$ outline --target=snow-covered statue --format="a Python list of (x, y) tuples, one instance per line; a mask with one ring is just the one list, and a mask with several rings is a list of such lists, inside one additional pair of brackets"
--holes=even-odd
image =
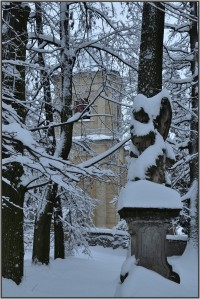
[[(170, 167), (174, 163), (175, 157), (170, 144), (166, 141), (171, 124), (172, 112), (169, 93), (165, 90), (162, 91), (152, 98), (148, 98), (141, 94), (137, 95), (134, 100), (132, 114), (132, 118), (130, 127), (131, 131), (131, 142), (129, 163), (128, 170), (128, 181), (121, 190), (118, 200), (118, 212), (121, 218), (126, 220), (128, 227), (128, 231), (131, 237), (130, 249), (130, 253), (137, 261), (137, 265), (145, 267), (158, 273), (164, 277), (179, 283), (180, 279), (177, 273), (173, 272), (171, 267), (168, 263), (166, 256), (166, 236), (172, 219), (178, 216), (182, 206), (181, 198), (178, 192), (169, 187), (171, 184), (166, 174), (166, 169)], [(120, 278), (122, 284), (131, 271), (134, 266), (130, 265), (129, 269), (122, 270)]]
[(175, 157), (171, 146), (165, 141), (168, 135), (171, 123), (172, 112), (169, 94), (167, 90), (163, 90), (158, 94), (152, 98), (148, 98), (140, 93), (135, 97), (133, 105), (131, 125), (130, 127), (131, 133), (131, 140), (132, 142), (130, 150), (130, 161), (128, 169), (128, 181), (134, 181), (145, 179), (157, 183), (165, 184), (167, 186), (171, 185), (165, 171), (175, 162)]

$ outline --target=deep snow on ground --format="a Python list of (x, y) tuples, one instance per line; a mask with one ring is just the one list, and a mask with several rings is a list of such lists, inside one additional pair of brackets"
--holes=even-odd
[(188, 247), (182, 257), (172, 257), (167, 259), (173, 266), (174, 271), (177, 271), (181, 277), (181, 284), (179, 285), (162, 277), (158, 274), (142, 267), (136, 266), (131, 271), (123, 284), (119, 284), (119, 279), (121, 268), (127, 256), (127, 250), (121, 249), (104, 248), (100, 246), (91, 247), (91, 258), (81, 252), (72, 257), (68, 257), (64, 260), (59, 259), (55, 260), (51, 259), (51, 262), (49, 266), (31, 264), (31, 252), (26, 252), (25, 259), (25, 275), (22, 283), (18, 286), (12, 281), (7, 279), (3, 279), (2, 290), (3, 297), (115, 297), (125, 296), (135, 297), (198, 297), (198, 256), (196, 251)]
[(25, 256), (25, 275), (22, 283), (18, 286), (12, 281), (4, 278), (2, 288), (3, 296), (12, 297), (59, 297), (113, 297), (114, 295), (122, 264), (125, 260), (127, 251), (122, 249), (113, 250), (112, 248), (105, 248), (98, 246), (96, 246), (91, 248), (91, 257), (88, 256), (81, 253), (73, 257), (68, 257), (64, 260), (60, 259), (52, 260), (49, 266), (40, 265), (40, 266), (31, 264), (31, 254), (29, 251)]
[(130, 266), (131, 264), (131, 268), (128, 276), (125, 280), (123, 284), (118, 284), (118, 286), (115, 295), (117, 297), (159, 297), (172, 297), (170, 298), (179, 297), (183, 298), (186, 297), (194, 297), (198, 298), (198, 251), (191, 246), (187, 245), (186, 249), (182, 256), (175, 256), (167, 258), (168, 262), (172, 265), (174, 271), (179, 274), (180, 280), (180, 284), (171, 281), (166, 279), (160, 275), (155, 272), (133, 264), (133, 257), (127, 261)]

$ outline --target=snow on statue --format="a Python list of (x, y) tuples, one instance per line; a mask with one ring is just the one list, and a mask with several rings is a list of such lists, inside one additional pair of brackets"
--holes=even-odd
[(135, 97), (133, 105), (131, 125), (130, 127), (131, 131), (131, 140), (132, 142), (130, 152), (130, 163), (128, 173), (128, 180), (135, 181), (142, 179), (146, 179), (156, 183), (161, 183), (169, 187), (170, 183), (164, 171), (168, 168), (175, 162), (175, 157), (172, 149), (169, 144), (165, 141), (168, 135), (170, 127), (172, 115), (171, 102), (169, 94), (167, 90), (163, 89), (162, 91), (152, 98), (148, 98), (140, 93)]
[[(178, 192), (170, 188), (170, 182), (166, 175), (166, 170), (176, 160), (172, 149), (166, 141), (171, 124), (172, 112), (169, 93), (165, 90), (163, 90), (153, 97), (149, 98), (141, 94), (136, 95), (133, 103), (132, 118), (130, 127), (131, 131), (131, 135), (130, 162), (128, 168), (128, 181), (125, 186), (120, 192), (118, 202), (118, 210), (120, 217), (126, 220), (131, 238), (130, 254), (138, 260), (138, 265), (154, 271), (164, 277), (177, 283), (180, 283), (180, 278), (178, 274), (174, 272), (166, 257), (166, 246), (165, 248), (166, 235), (172, 219), (178, 216), (182, 208), (182, 204), (180, 196)], [(128, 272), (124, 273), (122, 268), (120, 279), (122, 284), (126, 283), (129, 275), (135, 267), (131, 261), (131, 266)]]

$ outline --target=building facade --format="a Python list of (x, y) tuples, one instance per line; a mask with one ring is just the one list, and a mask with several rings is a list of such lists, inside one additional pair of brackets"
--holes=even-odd
[[(116, 103), (121, 103), (121, 91), (123, 87), (121, 79), (118, 73), (114, 72), (107, 74), (101, 71), (96, 72), (84, 72), (73, 75), (73, 109), (74, 113), (85, 111), (86, 115), (80, 120), (74, 123), (73, 132), (73, 145), (70, 155), (70, 159), (76, 164), (83, 162), (109, 149), (120, 141), (122, 134), (121, 124), (122, 120), (121, 105)], [(117, 224), (119, 217), (116, 211), (115, 201), (121, 188), (125, 184), (127, 170), (125, 159), (126, 153), (123, 147), (101, 161), (99, 164), (100, 169), (111, 170), (115, 176), (105, 176), (100, 179), (94, 178), (83, 178), (80, 183), (81, 187), (88, 192), (90, 196), (98, 201), (96, 208), (94, 210), (93, 224), (97, 227), (102, 227), (111, 228)], [(56, 84), (58, 87), (58, 102), (59, 100), (59, 93), (61, 81), (58, 79)], [(90, 107), (88, 109), (88, 103)]]

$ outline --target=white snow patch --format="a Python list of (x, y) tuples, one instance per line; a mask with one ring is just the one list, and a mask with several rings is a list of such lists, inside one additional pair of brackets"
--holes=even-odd
[(188, 242), (185, 250), (181, 257), (177, 256), (168, 257), (167, 259), (170, 265), (172, 265), (173, 271), (177, 272), (179, 274), (180, 278), (180, 283), (183, 287), (183, 285), (187, 286), (186, 293), (189, 296), (187, 288), (193, 290), (191, 297), (194, 296), (197, 291), (198, 281), (198, 253), (198, 249), (194, 247), (193, 248), (192, 242)]
[(80, 118), (81, 114), (82, 113), (78, 112), (76, 113), (71, 117), (69, 118), (67, 122), (70, 123), (70, 122), (74, 122), (78, 120)]
[(171, 240), (176, 240), (187, 241), (188, 239), (188, 235), (166, 235), (166, 239)]
[(120, 274), (124, 276), (127, 272), (128, 274), (130, 270), (136, 266), (137, 262), (135, 257), (134, 255), (129, 257), (124, 261), (124, 262), (121, 269), (121, 273)]
[(65, 140), (65, 133), (66, 132), (62, 131), (61, 135), (56, 145), (56, 149), (54, 155), (54, 157), (60, 157), (64, 144)]
[(30, 145), (34, 145), (35, 143), (35, 142), (31, 134), (28, 130), (24, 129), (17, 123), (11, 123), (7, 125), (3, 124), (2, 127), (2, 132), (5, 133), (14, 134), (15, 138), (16, 139), (20, 141), (26, 146), (30, 147)]
[(165, 140), (165, 144), (166, 156), (171, 159), (175, 161), (176, 159), (172, 146), (167, 142)]
[[(18, 286), (11, 280), (2, 278), (2, 297), (32, 297), (48, 297), (46, 298), (59, 297), (69, 298), (76, 297), (154, 297), (170, 297), (172, 298), (177, 297), (181, 298), (188, 297), (198, 297), (198, 251), (188, 244), (184, 253), (182, 256), (175, 256), (168, 258), (168, 262), (173, 266), (173, 270), (179, 273), (180, 277), (180, 285), (166, 279), (155, 272), (139, 266), (135, 265), (133, 256), (124, 263), (127, 254), (127, 250), (121, 249), (104, 248), (99, 246), (90, 247), (91, 251), (91, 257), (85, 255), (81, 252), (72, 257), (68, 257), (64, 260), (60, 259), (54, 260), (51, 257), (49, 266), (39, 265), (31, 265), (31, 251), (26, 251), (25, 257), (24, 276), (22, 283)], [(128, 269), (129, 273), (123, 284), (119, 283), (120, 272), (125, 273)]]
[(129, 235), (128, 231), (119, 230), (115, 229), (102, 228), (98, 228), (94, 227), (93, 229), (92, 227), (88, 229), (89, 232), (96, 233), (108, 234), (117, 235), (125, 235), (129, 236)]
[[(179, 274), (180, 278), (180, 285), (163, 277), (157, 273), (140, 266), (135, 265), (130, 263), (131, 260), (128, 261), (128, 266), (126, 270), (129, 269), (129, 273), (127, 277), (123, 283), (118, 283), (115, 294), (115, 297), (135, 297), (133, 298), (146, 297), (159, 298), (168, 297), (175, 298), (173, 297), (185, 298), (189, 298), (194, 297), (198, 298), (198, 251), (193, 248), (190, 244), (188, 244), (185, 251), (182, 256), (175, 256), (168, 258), (168, 262), (173, 266), (173, 270)], [(124, 271), (123, 266), (122, 268), (122, 274)], [(126, 261), (124, 264), (126, 265)]]
[(91, 248), (91, 258), (81, 252), (72, 257), (67, 257), (64, 259), (59, 259), (53, 260), (51, 257), (50, 265), (35, 265), (31, 264), (31, 252), (25, 255), (25, 274), (22, 283), (18, 286), (11, 280), (3, 278), (2, 295), (6, 297), (27, 297), (25, 298), (34, 297), (48, 297), (46, 298), (59, 297), (69, 298), (76, 297), (113, 297), (118, 279), (119, 278), (121, 266), (126, 257), (126, 250), (122, 249), (102, 248), (104, 247), (96, 246)]
[(136, 178), (137, 177), (141, 179), (146, 179), (146, 173), (147, 169), (153, 165), (157, 166), (156, 165), (156, 159), (157, 161), (159, 155), (161, 156), (163, 155), (163, 151), (165, 148), (165, 143), (161, 135), (157, 132), (155, 136), (155, 143), (147, 148), (137, 159), (130, 159), (130, 165), (129, 165), (127, 178), (128, 180), (132, 180)]
[(135, 111), (137, 112), (141, 110), (142, 107), (146, 113), (151, 117), (149, 118), (156, 118), (157, 114), (158, 116), (160, 112), (160, 109), (161, 101), (163, 97), (167, 97), (171, 103), (171, 101), (170, 96), (168, 91), (165, 89), (162, 90), (162, 91), (153, 97), (149, 98), (148, 98), (142, 94), (138, 94), (134, 99), (134, 101), (133, 106)]
[(159, 184), (146, 180), (140, 180), (138, 181), (128, 181), (124, 188), (120, 191), (118, 202), (118, 208), (117, 206), (118, 211), (124, 208), (157, 208), (178, 209), (182, 209), (182, 205), (181, 198), (178, 192), (174, 190), (163, 185)]
[(96, 134), (90, 134), (92, 135), (82, 136), (75, 136), (74, 135), (73, 140), (95, 140), (93, 141), (102, 140), (112, 140), (113, 138), (113, 136), (112, 135)]
[(126, 150), (132, 151), (135, 155), (139, 156), (139, 151), (135, 145), (131, 142), (129, 144), (129, 148)]
[(155, 132), (154, 125), (153, 126), (153, 121), (149, 121), (148, 123), (142, 123), (138, 121), (133, 118), (132, 119), (130, 124), (134, 127), (133, 128), (131, 131), (132, 134), (138, 136), (143, 136), (147, 135), (151, 132)]

